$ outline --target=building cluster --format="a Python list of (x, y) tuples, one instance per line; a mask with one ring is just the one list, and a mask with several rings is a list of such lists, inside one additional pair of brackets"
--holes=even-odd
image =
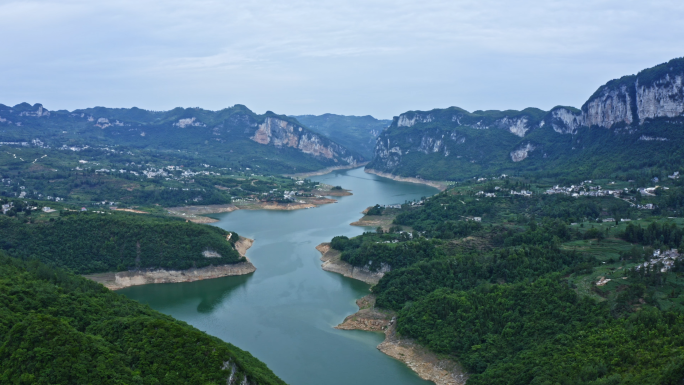
[(4, 204), (1, 206), (3, 215), (7, 213), (8, 211), (12, 209), (13, 205), (13, 202), (8, 202), (10, 203)]
[(557, 185), (545, 191), (546, 194), (563, 194), (575, 197), (584, 196), (598, 197), (607, 196), (612, 196), (619, 197), (625, 191), (621, 190), (616, 190), (604, 189), (600, 186), (591, 186), (587, 185), (592, 181), (585, 181), (578, 185), (572, 185), (568, 187)]
[(388, 204), (384, 205), (379, 205), (382, 207), (386, 209), (401, 209), (401, 204)]
[[(148, 178), (164, 177), (167, 180), (176, 180), (190, 178), (199, 175), (210, 175), (219, 176), (222, 174), (210, 171), (200, 171), (194, 172), (190, 170), (183, 169), (178, 166), (168, 166), (165, 168), (148, 168), (139, 172), (131, 170), (121, 169), (111, 169), (103, 168), (94, 171), (97, 173), (119, 173), (123, 174), (128, 173), (138, 176), (141, 174)], [(172, 171), (182, 171), (178, 176), (171, 173), (167, 172), (167, 170)], [(80, 168), (76, 168), (76, 170), (80, 170)]]
[(652, 259), (641, 264), (635, 267), (636, 270), (640, 270), (642, 267), (645, 268), (649, 266), (662, 266), (660, 270), (661, 272), (665, 272), (671, 269), (674, 265), (676, 260), (680, 258), (681, 255), (679, 254), (677, 249), (673, 249), (666, 251), (660, 252), (662, 250), (658, 249), (653, 252)]
[(296, 200), (295, 196), (297, 195), (297, 191), (293, 190), (291, 191), (287, 191), (287, 190), (283, 192), (283, 199), (285, 200), (289, 200), (294, 201)]
[(70, 150), (76, 152), (77, 152), (90, 148), (90, 146), (86, 145), (82, 147), (74, 146), (70, 146), (64, 145), (58, 149), (63, 150)]
[(510, 190), (510, 194), (513, 195), (518, 195), (528, 197), (533, 195), (531, 191), (527, 190), (521, 190), (520, 192), (512, 190)]

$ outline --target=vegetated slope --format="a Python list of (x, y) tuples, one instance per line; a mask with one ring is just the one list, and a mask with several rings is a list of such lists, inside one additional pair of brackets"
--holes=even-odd
[(599, 88), (580, 109), (558, 106), (549, 111), (530, 108), (519, 111), (476, 111), (472, 113), (456, 107), (426, 111), (410, 111), (395, 117), (390, 127), (379, 136), (373, 159), (367, 168), (403, 176), (442, 180), (459, 180), (476, 176), (489, 176), (503, 173), (512, 174), (559, 176), (578, 179), (617, 176), (631, 170), (653, 167), (660, 168), (681, 166), (684, 158), (683, 144), (684, 104), (682, 80), (684, 76), (684, 59), (680, 58), (620, 79), (611, 81)]
[(114, 205), (121, 207), (138, 205), (171, 207), (189, 205), (229, 204), (234, 200), (247, 198), (268, 201), (283, 201), (286, 190), (309, 194), (316, 184), (309, 181), (297, 181), (287, 177), (263, 174), (258, 166), (254, 170), (246, 165), (229, 168), (212, 164), (201, 154), (183, 152), (143, 150), (119, 146), (53, 148), (43, 144), (6, 145), (0, 153), (0, 196), (36, 200), (64, 201), (87, 206)]
[(205, 162), (223, 167), (237, 168), (241, 167), (258, 168), (260, 172), (280, 173), (313, 171), (331, 166), (355, 164), (364, 160), (360, 155), (319, 134), (312, 132), (292, 118), (268, 112), (262, 115), (256, 114), (244, 106), (238, 105), (218, 111), (210, 111), (197, 108), (178, 108), (168, 111), (148, 111), (137, 108), (121, 109), (99, 107), (70, 111), (49, 111), (39, 104), (23, 103), (12, 107), (0, 105), (0, 141), (56, 147), (93, 146), (124, 146), (129, 148), (150, 150), (154, 153), (167, 151), (196, 153), (201, 154)]
[[(397, 311), (397, 330), (402, 336), (412, 338), (431, 350), (456, 357), (470, 374), (469, 384), (680, 384), (684, 374), (684, 280), (684, 258), (678, 257), (669, 265), (659, 260), (661, 252), (673, 248), (684, 250), (684, 228), (681, 221), (666, 217), (681, 212), (683, 185), (679, 179), (667, 180), (658, 194), (642, 198), (636, 190), (620, 199), (609, 196), (573, 196), (562, 194), (534, 194), (525, 196), (508, 193), (522, 188), (538, 191), (529, 180), (504, 178), (482, 183), (468, 182), (416, 204), (403, 204), (389, 232), (364, 234), (350, 239), (342, 236), (333, 238), (330, 246), (342, 252), (341, 259), (359, 268), (385, 274), (372, 291), (377, 297), (377, 306)], [(632, 197), (648, 199), (658, 210), (645, 210), (627, 202)], [(487, 198), (477, 190), (495, 192)]]
[(12, 256), (24, 259), (37, 259), (52, 266), (66, 269), (79, 274), (156, 268), (171, 269), (186, 269), (239, 263), (245, 260), (234, 248), (238, 235), (213, 226), (190, 223), (178, 218), (160, 217), (139, 214), (82, 212), (62, 211), (60, 216), (47, 221), (25, 222), (27, 217), (15, 218), (0, 214), (0, 247)]
[(349, 149), (353, 149), (362, 155), (367, 159), (372, 159), (377, 138), (383, 130), (389, 126), (392, 122), (391, 120), (377, 119), (369, 115), (365, 116), (351, 116), (337, 115), (328, 113), (319, 116), (313, 115), (306, 115), (292, 116), (311, 130), (319, 133), (339, 143)]
[(108, 290), (98, 284), (58, 269), (52, 269), (36, 261), (26, 262), (11, 258), (0, 251), (0, 382), (18, 384), (90, 383), (107, 384), (285, 384), (261, 362), (249, 353), (138, 303)]

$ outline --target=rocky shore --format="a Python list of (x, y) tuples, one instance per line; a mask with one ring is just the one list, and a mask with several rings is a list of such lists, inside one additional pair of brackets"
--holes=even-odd
[(351, 226), (370, 227), (374, 228), (381, 227), (385, 232), (391, 227), (394, 220), (397, 214), (397, 210), (391, 209), (385, 209), (381, 215), (367, 215), (367, 213), (373, 206), (366, 208), (362, 213), (363, 217), (357, 221), (350, 223)]
[(371, 294), (356, 301), (359, 308), (358, 312), (349, 316), (335, 328), (345, 330), (359, 330), (385, 333), (385, 340), (377, 348), (382, 352), (404, 363), (422, 378), (438, 385), (464, 385), (469, 378), (457, 361), (449, 358), (442, 358), (431, 352), (410, 339), (398, 336), (396, 332), (395, 312), (375, 308), (375, 296)]
[(322, 243), (315, 247), (322, 254), (321, 261), (323, 261), (322, 268), (323, 270), (340, 274), (346, 277), (356, 279), (372, 285), (377, 284), (384, 275), (382, 272), (372, 272), (367, 269), (356, 267), (340, 259), (341, 252), (335, 250), (330, 247), (330, 243)]
[(410, 177), (404, 177), (398, 176), (388, 173), (381, 172), (376, 170), (366, 168), (364, 172), (376, 175), (397, 181), (414, 183), (423, 184), (436, 188), (442, 191), (446, 190), (447, 186), (445, 183), (437, 181), (425, 180), (425, 179)]
[(300, 198), (305, 202), (289, 203), (265, 202), (238, 202), (234, 204), (195, 206), (185, 206), (169, 208), (167, 210), (168, 214), (186, 219), (192, 222), (204, 224), (218, 222), (216, 219), (204, 216), (204, 215), (230, 212), (238, 210), (283, 210), (287, 211), (291, 210), (306, 209), (317, 207), (324, 204), (337, 203), (335, 199), (319, 197), (313, 198)]
[(174, 270), (154, 269), (137, 271), (115, 272), (87, 275), (83, 276), (87, 278), (102, 284), (111, 290), (116, 290), (132, 286), (156, 283), (170, 283), (191, 282), (199, 280), (218, 278), (228, 276), (249, 274), (255, 272), (256, 268), (246, 256), (245, 253), (253, 245), (253, 240), (248, 238), (241, 237), (235, 245), (236, 250), (248, 260), (235, 264), (212, 266), (182, 270)]

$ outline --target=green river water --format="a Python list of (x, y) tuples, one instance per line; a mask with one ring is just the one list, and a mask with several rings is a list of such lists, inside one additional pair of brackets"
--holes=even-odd
[(314, 247), (336, 235), (354, 236), (370, 229), (348, 225), (362, 216), (361, 211), (374, 204), (399, 203), (435, 194), (437, 190), (428, 186), (398, 182), (368, 174), (360, 168), (335, 172), (310, 179), (352, 190), (352, 196), (338, 198), (338, 203), (325, 205), (318, 208), (292, 211), (242, 210), (213, 216), (220, 220), (215, 225), (255, 240), (254, 244), (247, 254), (257, 268), (254, 274), (177, 284), (158, 284), (130, 287), (119, 292), (194, 326), (250, 352), (265, 363), (281, 378), (292, 385), (427, 385), (432, 383), (423, 380), (402, 363), (383, 354), (375, 348), (385, 337), (380, 333), (336, 330), (332, 328), (357, 310), (355, 300), (369, 293), (369, 285), (321, 269), (320, 253)]

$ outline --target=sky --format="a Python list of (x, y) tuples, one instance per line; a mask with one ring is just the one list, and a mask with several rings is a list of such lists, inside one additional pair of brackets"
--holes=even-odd
[(580, 106), (603, 83), (684, 55), (684, 2), (649, 0), (502, 1), (492, 0), (368, 0), (330, 1), (212, 0), (58, 1), (0, 1), (0, 103), (11, 106), (22, 102), (41, 103), (50, 110), (95, 107), (137, 107), (152, 110), (166, 110), (179, 106), (217, 110), (241, 103), (260, 114), (268, 110), (289, 115), (332, 113), (390, 118), (406, 111), (458, 106), (467, 110), (542, 108), (547, 110), (557, 105)]

